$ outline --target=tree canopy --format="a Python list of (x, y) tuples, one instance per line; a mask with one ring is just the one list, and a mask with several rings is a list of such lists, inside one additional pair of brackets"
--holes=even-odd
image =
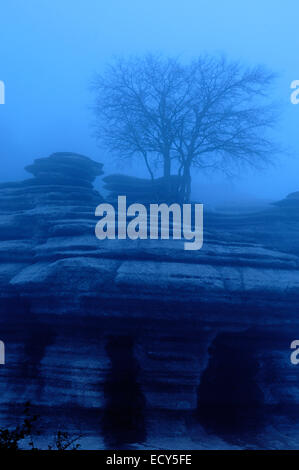
[(112, 152), (122, 158), (130, 158), (137, 155), (142, 158), (152, 179), (154, 179), (154, 169), (158, 166), (162, 166), (167, 189), (167, 182), (173, 173), (179, 175), (181, 201), (189, 201), (191, 190), (191, 168), (220, 169), (228, 173), (234, 164), (244, 164), (257, 167), (270, 162), (276, 150), (268, 131), (276, 121), (277, 110), (272, 101), (270, 89), (275, 75), (261, 66), (253, 67), (244, 67), (241, 63), (228, 60), (224, 57), (203, 55), (186, 64), (181, 63), (178, 59), (149, 55), (145, 56), (127, 59), (118, 59), (108, 66), (105, 72), (97, 77), (93, 87), (96, 93), (95, 109), (97, 120), (97, 136), (103, 145)]

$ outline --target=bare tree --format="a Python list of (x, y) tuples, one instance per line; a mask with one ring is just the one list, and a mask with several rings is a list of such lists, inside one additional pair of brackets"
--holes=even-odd
[(263, 67), (245, 68), (238, 62), (229, 62), (223, 57), (201, 56), (187, 65), (183, 65), (176, 59), (165, 59), (151, 55), (139, 58), (115, 61), (103, 75), (97, 77), (94, 86), (96, 93), (97, 136), (110, 150), (123, 157), (142, 156), (152, 179), (154, 178), (153, 165), (162, 163), (165, 180), (170, 181), (172, 169), (181, 176), (180, 193), (182, 202), (189, 200), (191, 191), (191, 167), (221, 169), (228, 172), (233, 163), (257, 166), (270, 161), (276, 148), (273, 144), (268, 132), (275, 121), (276, 110), (269, 98), (269, 88), (273, 81), (274, 75), (266, 71)]
[(95, 110), (99, 121), (98, 126), (97, 136), (112, 152), (116, 152), (123, 157), (130, 157), (139, 153), (144, 159), (152, 180), (154, 178), (153, 169), (153, 162), (163, 161), (164, 175), (167, 179), (171, 174), (171, 161), (175, 138), (176, 122), (179, 111), (178, 107), (180, 102), (183, 106), (184, 97), (187, 93), (188, 84), (184, 81), (185, 76), (184, 68), (174, 59), (163, 60), (155, 56), (149, 55), (145, 57), (126, 60), (118, 60), (109, 66), (105, 74), (97, 77), (94, 85), (97, 95)]

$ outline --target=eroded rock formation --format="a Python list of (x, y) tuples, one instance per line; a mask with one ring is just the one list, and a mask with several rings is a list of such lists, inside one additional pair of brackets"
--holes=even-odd
[[(296, 241), (299, 225), (296, 217), (291, 217), (281, 204), (262, 213), (239, 216), (223, 216), (207, 213), (204, 219), (204, 247), (198, 252), (184, 252), (183, 241), (163, 240), (98, 240), (95, 236), (95, 207), (104, 200), (91, 184), (102, 172), (102, 165), (80, 155), (59, 153), (36, 161), (27, 168), (34, 177), (19, 183), (8, 183), (0, 185), (0, 274), (1, 338), (6, 344), (6, 365), (0, 369), (2, 421), (11, 423), (13, 417), (20, 416), (24, 402), (29, 400), (43, 419), (43, 434), (62, 426), (72, 432), (80, 430), (87, 435), (82, 446), (133, 445), (170, 448), (219, 448), (235, 446), (280, 447), (292, 425), (292, 415), (296, 414), (299, 400), (298, 371), (290, 362), (290, 342), (298, 336), (299, 259)], [(118, 416), (121, 421), (114, 434)], [(109, 429), (111, 414), (114, 425)], [(265, 431), (268, 425), (272, 430), (270, 434)], [(225, 426), (231, 415), (233, 422)], [(252, 420), (258, 425), (253, 431)], [(131, 424), (135, 419), (135, 432)]]
[(104, 176), (103, 180), (105, 184), (104, 187), (108, 192), (108, 198), (113, 201), (117, 200), (119, 195), (125, 195), (129, 203), (139, 202), (144, 204), (148, 204), (158, 202), (179, 202), (179, 196), (180, 176), (172, 175), (168, 180), (163, 177), (152, 180), (148, 179), (134, 177), (121, 174), (116, 174), (112, 175)]

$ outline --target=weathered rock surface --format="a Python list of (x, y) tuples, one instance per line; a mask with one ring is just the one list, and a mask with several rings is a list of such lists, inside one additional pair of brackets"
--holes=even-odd
[(139, 202), (144, 204), (148, 204), (156, 202), (179, 202), (179, 196), (180, 176), (173, 175), (167, 182), (163, 177), (154, 180), (139, 178), (121, 174), (116, 174), (112, 175), (104, 176), (103, 180), (105, 184), (104, 187), (109, 193), (108, 199), (115, 201), (119, 195), (125, 195), (129, 203)]
[[(206, 213), (204, 217), (204, 247), (198, 252), (183, 251), (183, 241), (163, 240), (98, 240), (95, 236), (95, 207), (104, 200), (91, 184), (102, 171), (102, 165), (76, 154), (60, 153), (36, 161), (26, 169), (35, 177), (20, 183), (0, 184), (0, 278), (1, 338), (6, 344), (6, 365), (0, 369), (2, 416), (3, 422), (11, 422), (13, 416), (20, 416), (24, 402), (29, 400), (43, 419), (43, 434), (64, 426), (71, 431), (80, 430), (87, 435), (84, 446), (109, 447), (133, 444), (174, 448), (272, 447), (294, 447), (294, 439), (287, 440), (299, 402), (298, 371), (290, 362), (290, 342), (296, 338), (299, 327), (297, 309), (299, 297), (299, 252), (298, 245), (299, 215), (283, 203), (262, 213), (239, 216), (228, 216)], [(230, 415), (235, 424), (227, 425)]]

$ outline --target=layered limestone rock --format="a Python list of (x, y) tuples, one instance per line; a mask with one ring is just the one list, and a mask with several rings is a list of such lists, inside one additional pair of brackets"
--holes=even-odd
[(167, 180), (163, 177), (152, 180), (148, 179), (140, 178), (119, 174), (112, 175), (104, 176), (103, 180), (105, 184), (104, 189), (108, 191), (109, 195), (108, 196), (109, 200), (116, 201), (119, 195), (125, 195), (129, 203), (139, 202), (144, 204), (148, 204), (158, 202), (179, 202), (179, 195), (180, 177), (173, 175)]
[(289, 194), (286, 198), (280, 201), (275, 202), (274, 205), (278, 206), (279, 207), (286, 208), (287, 210), (291, 210), (298, 211), (299, 207), (299, 192), (296, 192)]
[[(296, 234), (299, 227), (296, 217), (288, 218), (280, 206), (261, 213), (243, 216), (223, 216), (207, 213), (204, 217), (204, 246), (197, 252), (183, 251), (183, 240), (98, 240), (95, 236), (95, 207), (104, 200), (93, 187), (93, 182), (102, 172), (102, 165), (82, 156), (68, 153), (59, 153), (35, 161), (27, 169), (34, 177), (19, 183), (8, 183), (0, 185), (0, 276), (1, 338), (6, 344), (6, 366), (0, 370), (2, 421), (12, 422), (12, 416), (20, 416), (24, 402), (31, 401), (35, 411), (43, 417), (43, 433), (62, 427), (87, 434), (85, 445), (95, 447), (130, 445), (177, 448), (267, 446), (272, 438), (264, 433), (265, 426), (272, 426), (278, 449), (289, 431), (291, 416), (298, 404), (297, 370), (290, 362), (289, 346), (299, 328), (298, 314), (299, 262), (296, 244), (284, 245), (289, 233)], [(242, 418), (232, 427), (224, 427), (230, 415), (218, 411), (228, 409)], [(250, 428), (252, 419), (259, 425), (259, 430)], [(236, 403), (235, 395), (245, 398)]]

